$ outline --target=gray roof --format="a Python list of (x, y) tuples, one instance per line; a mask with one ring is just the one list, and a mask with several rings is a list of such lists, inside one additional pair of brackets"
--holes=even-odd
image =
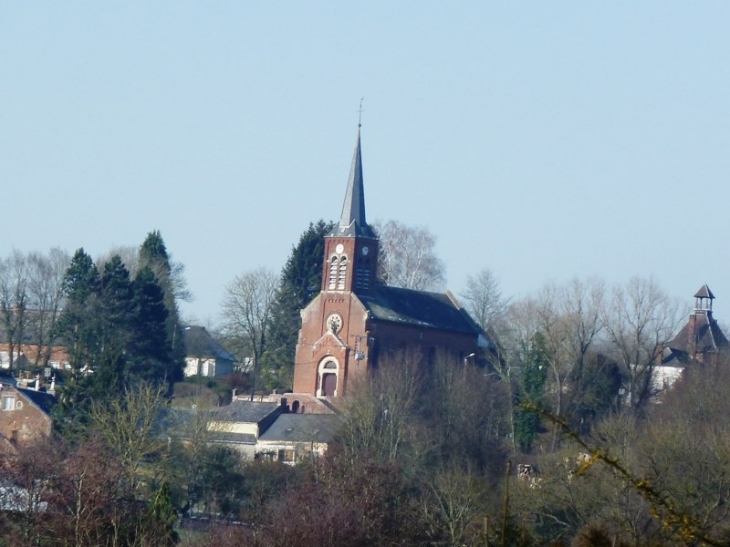
[[(696, 341), (695, 351), (699, 354), (706, 353), (716, 353), (730, 345), (727, 339), (710, 312), (700, 311), (694, 314), (696, 318), (695, 321), (694, 333)], [(668, 345), (670, 349), (680, 351), (686, 353), (690, 353), (691, 348), (690, 341), (691, 327), (689, 321)]]
[(235, 357), (225, 350), (221, 344), (210, 335), (204, 327), (198, 326), (188, 326), (183, 330), (185, 349), (186, 347), (186, 356), (200, 358), (212, 358), (232, 361), (236, 361)]
[(16, 387), (17, 391), (21, 394), (35, 406), (47, 415), (51, 414), (52, 409), (56, 402), (56, 398), (52, 395), (46, 392), (37, 391), (33, 389), (29, 389)]
[(213, 432), (211, 436), (212, 442), (230, 444), (244, 444), (255, 445), (257, 441), (256, 436), (252, 434), (221, 432)]
[(258, 438), (262, 441), (275, 442), (279, 441), (302, 442), (331, 442), (342, 423), (342, 419), (339, 415), (327, 414), (283, 414)]
[(479, 327), (468, 314), (449, 293), (436, 293), (393, 287), (382, 285), (378, 285), (372, 296), (358, 296), (374, 319), (389, 321), (416, 326), (477, 335), (483, 333)]
[(711, 290), (709, 288), (707, 284), (705, 284), (695, 293), (694, 297), (697, 298), (705, 298), (714, 299), (715, 297)]
[(275, 412), (280, 411), (281, 405), (277, 403), (272, 403), (245, 401), (237, 400), (228, 405), (218, 408), (215, 413), (213, 420), (224, 422), (251, 423), (259, 423)]
[(364, 192), (361, 153), (360, 131), (358, 128), (356, 147), (353, 158), (340, 220), (333, 229), (330, 236), (359, 236), (375, 238), (375, 234), (366, 222)]

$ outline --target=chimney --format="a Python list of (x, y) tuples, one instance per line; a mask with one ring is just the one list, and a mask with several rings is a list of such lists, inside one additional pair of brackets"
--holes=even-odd
[(697, 315), (692, 313), (689, 317), (688, 326), (688, 350), (690, 357), (694, 359), (696, 354), (697, 348), (697, 328), (696, 330)]

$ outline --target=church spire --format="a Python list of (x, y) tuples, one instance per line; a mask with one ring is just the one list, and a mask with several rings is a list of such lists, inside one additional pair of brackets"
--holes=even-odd
[(332, 236), (357, 236), (374, 237), (374, 233), (366, 222), (363, 179), (362, 167), (360, 129), (358, 124), (357, 140), (354, 153), (339, 225), (334, 228)]

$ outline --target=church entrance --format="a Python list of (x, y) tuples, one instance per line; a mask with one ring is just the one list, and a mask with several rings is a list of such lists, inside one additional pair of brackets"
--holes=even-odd
[(333, 397), (338, 395), (337, 391), (339, 367), (337, 362), (332, 357), (328, 357), (324, 361), (320, 363), (318, 373), (318, 382), (317, 397)]
[(337, 385), (337, 375), (333, 373), (325, 373), (322, 377), (322, 396), (327, 397), (334, 396)]

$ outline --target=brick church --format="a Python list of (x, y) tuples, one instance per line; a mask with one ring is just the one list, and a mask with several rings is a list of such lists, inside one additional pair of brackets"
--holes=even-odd
[(376, 276), (378, 261), (378, 238), (366, 221), (360, 136), (359, 129), (340, 220), (326, 237), (321, 291), (302, 311), (302, 325), (296, 350), (293, 390), (295, 394), (306, 394), (320, 398), (344, 396), (356, 378), (378, 366), (378, 360), (389, 352), (415, 347), (424, 359), (433, 358), (437, 351), (445, 350), (461, 359), (473, 356), (486, 341), (480, 328), (450, 293), (435, 293), (392, 287), (380, 284)]

